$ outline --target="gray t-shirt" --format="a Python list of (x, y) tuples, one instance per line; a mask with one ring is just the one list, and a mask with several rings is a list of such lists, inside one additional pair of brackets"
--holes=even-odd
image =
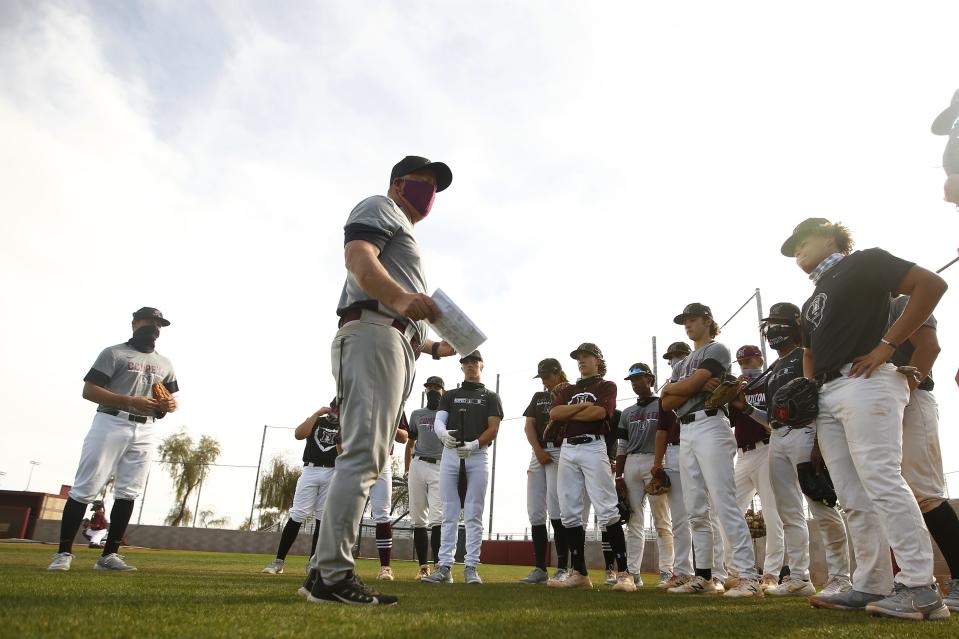
[[(726, 346), (718, 342), (711, 341), (699, 349), (694, 351), (673, 369), (672, 382), (681, 381), (691, 377), (698, 369), (705, 368), (710, 369), (714, 377), (720, 377), (731, 370), (731, 353)], [(691, 397), (675, 411), (678, 418), (704, 409), (705, 400), (710, 396), (710, 392), (702, 391)]]
[(660, 413), (660, 404), (657, 396), (644, 400), (639, 400), (637, 404), (630, 406), (623, 410), (617, 430), (618, 445), (617, 450), (617, 455), (624, 455), (638, 453), (655, 453), (655, 439)]
[[(346, 243), (355, 240), (364, 240), (377, 246), (380, 251), (378, 258), (386, 271), (405, 291), (412, 293), (427, 293), (427, 287), (421, 264), (419, 250), (412, 223), (397, 205), (387, 196), (372, 196), (359, 203), (350, 214), (344, 228)], [(370, 298), (360, 286), (349, 270), (338, 305), (338, 314), (351, 307), (375, 310), (386, 315), (402, 319), (395, 311)], [(427, 334), (427, 322), (416, 322), (421, 341)]]
[[(908, 366), (910, 362), (915, 349), (911, 342), (907, 339), (900, 345), (894, 353), (891, 359), (892, 363), (898, 366)], [(902, 295), (895, 298), (891, 301), (890, 305), (888, 325), (886, 331), (901, 316), (909, 300), (909, 296)], [(924, 390), (931, 390), (934, 385), (932, 381), (932, 376), (931, 371), (920, 387)], [(937, 329), (937, 321), (934, 315), (930, 315), (922, 325), (930, 327), (935, 330)]]
[(409, 438), (415, 441), (413, 454), (420, 457), (427, 457), (440, 460), (444, 447), (434, 431), (434, 422), (437, 411), (423, 408), (412, 411), (409, 421)]
[[(108, 347), (101, 352), (84, 379), (117, 394), (131, 396), (152, 396), (152, 384), (161, 382), (172, 394), (179, 390), (174, 370), (170, 360), (156, 352), (148, 353), (140, 352), (126, 342)], [(117, 410), (113, 408), (100, 405), (97, 412)]]

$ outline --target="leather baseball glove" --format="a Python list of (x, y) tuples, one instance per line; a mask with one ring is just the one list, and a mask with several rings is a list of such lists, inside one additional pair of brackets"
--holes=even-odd
[(743, 385), (741, 381), (731, 375), (727, 375), (720, 384), (705, 401), (705, 407), (708, 411), (720, 408), (726, 405), (737, 397)]
[(809, 498), (822, 503), (829, 507), (834, 507), (837, 502), (837, 497), (827, 469), (824, 465), (818, 474), (812, 462), (797, 463), (797, 471), (798, 479), (802, 492)]
[(657, 468), (653, 473), (651, 480), (644, 487), (646, 494), (651, 495), (659, 495), (667, 493), (670, 489), (671, 483), (669, 478), (665, 471), (661, 468)]
[(804, 377), (800, 377), (790, 381), (777, 390), (773, 398), (770, 414), (770, 418), (776, 423), (795, 428), (806, 426), (814, 421), (818, 415), (818, 389), (814, 382)]
[(561, 444), (566, 435), (567, 426), (567, 422), (563, 421), (549, 420), (543, 432), (543, 437), (545, 441), (550, 441), (556, 446), (562, 445)]
[[(153, 398), (158, 401), (165, 401), (173, 398), (167, 389), (162, 383), (154, 383), (151, 388)], [(162, 419), (167, 413), (165, 412), (157, 411), (157, 418)]]

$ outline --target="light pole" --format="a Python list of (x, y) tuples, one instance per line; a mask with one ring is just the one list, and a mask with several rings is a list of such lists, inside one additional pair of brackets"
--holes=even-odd
[(29, 463), (31, 465), (28, 477), (28, 481), (24, 492), (29, 492), (29, 489), (32, 478), (33, 471), (36, 466), (40, 465), (40, 462), (31, 460)]

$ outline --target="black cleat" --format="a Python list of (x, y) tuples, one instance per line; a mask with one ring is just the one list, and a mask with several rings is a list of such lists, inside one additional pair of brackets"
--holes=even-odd
[(309, 569), (307, 577), (302, 586), (298, 589), (297, 594), (305, 598), (308, 598), (313, 587), (317, 579), (318, 573), (317, 569)]
[(373, 588), (365, 584), (352, 572), (349, 577), (331, 586), (324, 585), (321, 578), (316, 578), (307, 600), (311, 603), (341, 603), (353, 605), (395, 605), (398, 601), (398, 597), (381, 594)]

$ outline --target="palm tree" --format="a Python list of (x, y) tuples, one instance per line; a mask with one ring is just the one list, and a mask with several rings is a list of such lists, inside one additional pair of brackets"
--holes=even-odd
[(257, 506), (260, 510), (259, 517), (259, 528), (269, 527), (279, 521), (292, 505), (297, 482), (302, 473), (302, 467), (297, 465), (288, 465), (281, 457), (277, 456), (272, 459), (269, 468), (262, 477), (258, 491), (259, 499)]
[(210, 464), (214, 463), (221, 451), (219, 443), (214, 439), (205, 435), (201, 437), (199, 443), (194, 446), (194, 442), (185, 429), (164, 439), (159, 448), (160, 461), (168, 464), (168, 471), (174, 483), (176, 501), (165, 521), (166, 525), (177, 526), (188, 521), (192, 513), (187, 503), (191, 494), (206, 478), (210, 471)]

